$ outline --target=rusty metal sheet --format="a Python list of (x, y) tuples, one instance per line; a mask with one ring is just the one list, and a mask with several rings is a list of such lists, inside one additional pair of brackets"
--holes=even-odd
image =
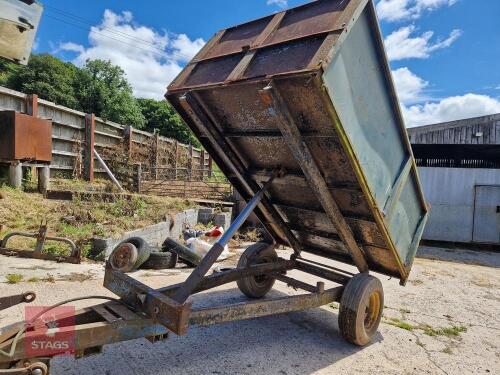
[(250, 48), (251, 45), (264, 30), (273, 17), (268, 17), (261, 19), (225, 30), (224, 33), (216, 45), (203, 56), (201, 58), (206, 59), (241, 52)]
[(307, 36), (338, 30), (344, 27), (346, 21), (344, 11), (351, 1), (345, 0), (331, 0), (327, 1), (315, 1), (300, 7), (298, 7), (287, 12), (279, 27), (263, 44), (274, 44)]
[(0, 159), (11, 160), (25, 160), (45, 162), (50, 162), (52, 159), (52, 124), (50, 120), (44, 120), (13, 111), (0, 111)]

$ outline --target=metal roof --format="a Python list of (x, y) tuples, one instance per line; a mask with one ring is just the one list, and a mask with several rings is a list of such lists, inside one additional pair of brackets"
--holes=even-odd
[(407, 129), (411, 144), (456, 144), (485, 145), (500, 145), (500, 113), (491, 115), (448, 122), (412, 128)]

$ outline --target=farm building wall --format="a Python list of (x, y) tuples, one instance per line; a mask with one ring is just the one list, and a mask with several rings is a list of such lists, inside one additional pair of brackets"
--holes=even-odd
[[(478, 242), (499, 243), (500, 229), (500, 215), (499, 211), (500, 203), (500, 169), (443, 168), (433, 167), (419, 167), (419, 173), (425, 196), (431, 207), (429, 220), (423, 235), (424, 240), (459, 242)], [(490, 233), (489, 237), (484, 237), (483, 232)], [(484, 198), (480, 197), (484, 191)]]

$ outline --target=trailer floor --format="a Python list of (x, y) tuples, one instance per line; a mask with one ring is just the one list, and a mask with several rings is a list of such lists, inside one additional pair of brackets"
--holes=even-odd
[[(425, 248), (421, 248), (421, 254), (427, 258), (445, 259), (447, 261), (417, 258), (407, 288), (400, 287), (397, 281), (381, 277), (385, 290), (385, 303), (384, 318), (374, 343), (366, 348), (358, 348), (348, 344), (339, 336), (337, 322), (337, 305), (308, 311), (202, 328), (193, 327), (185, 338), (172, 336), (166, 341), (153, 344), (143, 339), (107, 346), (102, 354), (78, 360), (61, 356), (52, 361), (52, 374), (128, 374), (132, 375), (167, 374), (353, 374), (366, 373), (391, 374), (500, 374), (500, 254)], [(8, 295), (34, 289), (38, 296), (36, 304), (48, 305), (67, 298), (98, 293), (112, 295), (102, 287), (102, 267), (98, 265), (73, 266), (33, 260), (22, 260), (0, 256), (0, 278), (7, 273), (24, 273), (27, 281), (29, 273), (53, 273), (54, 282), (40, 281), (35, 283), (0, 284), (0, 295)], [(147, 284), (156, 287), (178, 282), (187, 276), (187, 270), (158, 272), (142, 271), (136, 276)], [(230, 285), (197, 297), (195, 303), (211, 304), (222, 300), (234, 302), (243, 299), (234, 284)], [(0, 312), (0, 325), (4, 325), (19, 320), (23, 313), (23, 307), (18, 306)], [(274, 295), (298, 293), (278, 282)], [(98, 301), (89, 301), (75, 305), (78, 308)], [(306, 276), (311, 283), (315, 281), (314, 277)]]

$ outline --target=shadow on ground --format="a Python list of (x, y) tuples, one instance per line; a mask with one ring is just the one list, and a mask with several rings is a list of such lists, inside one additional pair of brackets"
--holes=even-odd
[(418, 251), (417, 257), (432, 260), (438, 260), (457, 263), (477, 265), (498, 268), (500, 268), (500, 257), (498, 252), (485, 252), (481, 251), (457, 249), (439, 248), (435, 247), (421, 246)]
[[(166, 341), (152, 344), (144, 340), (136, 340), (134, 344), (118, 344), (106, 347), (103, 354), (79, 360), (61, 357), (53, 361), (53, 374), (81, 374), (83, 369), (93, 368), (95, 374), (201, 374), (311, 374), (364, 349), (349, 344), (342, 339), (338, 330), (337, 311), (332, 308), (325, 309), (317, 308), (308, 311), (235, 322), (215, 326), (191, 328), (187, 336), (179, 337), (173, 335)], [(194, 305), (198, 307), (224, 303), (235, 303), (245, 301), (238, 289), (205, 293), (194, 298)], [(273, 291), (268, 296), (273, 297), (285, 296), (284, 292)], [(379, 333), (374, 340), (375, 344), (383, 339)]]

